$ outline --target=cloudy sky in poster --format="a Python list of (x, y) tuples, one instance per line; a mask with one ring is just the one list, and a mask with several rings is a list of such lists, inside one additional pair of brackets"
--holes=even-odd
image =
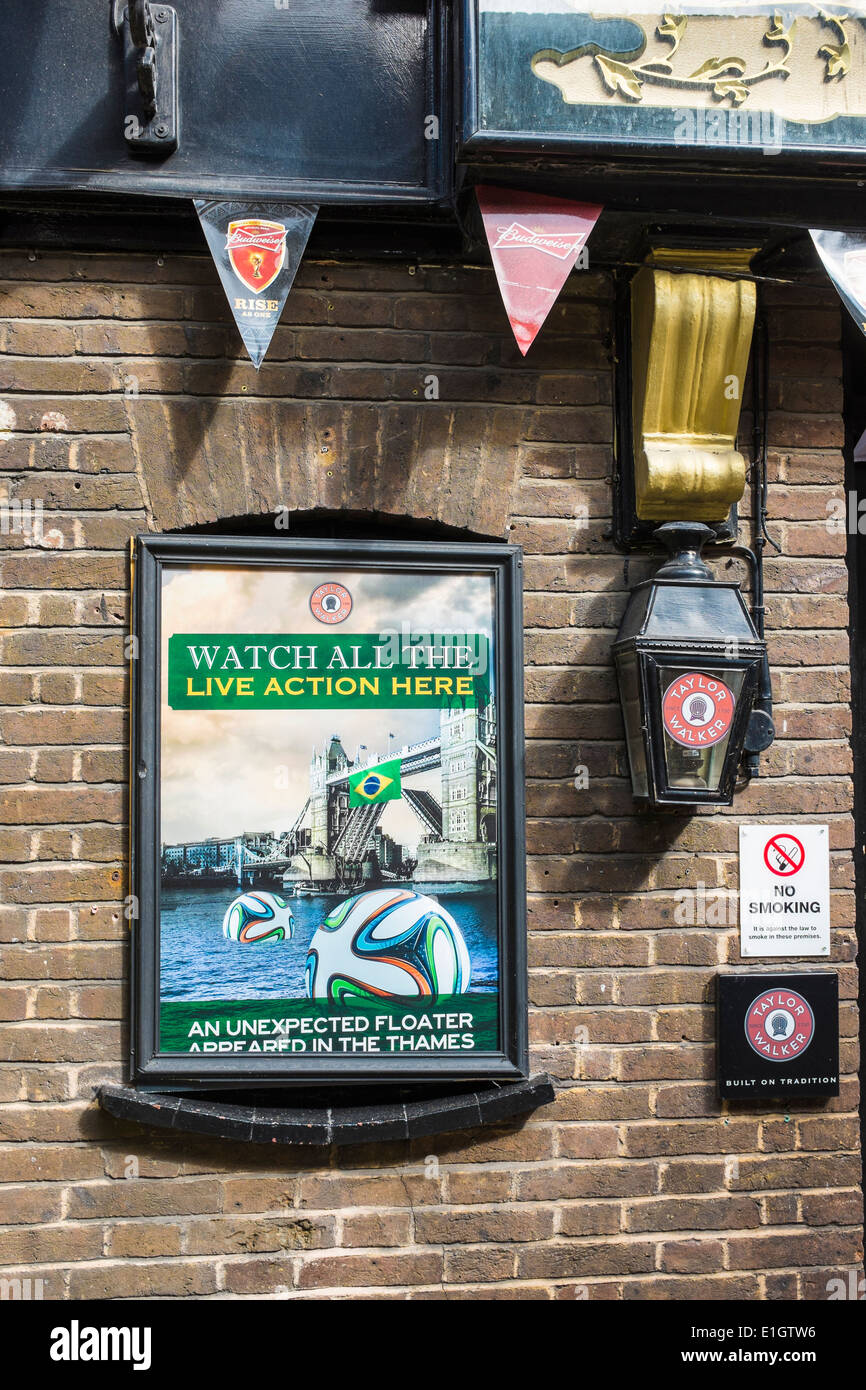
[[(173, 710), (167, 705), (167, 643), (171, 633), (337, 633), (344, 635), (401, 631), (404, 622), (412, 632), (481, 633), (492, 642), (493, 585), (487, 576), (380, 571), (263, 569), (195, 566), (164, 570), (162, 602), (162, 687), (161, 842), (166, 843), (233, 836), (244, 831), (287, 831), (308, 796), (311, 754), (338, 733), (351, 760), (366, 743), (369, 755), (388, 756), (388, 732), (395, 734), (392, 750), (437, 735), (440, 722), (436, 710)], [(324, 578), (345, 584), (353, 596), (353, 611), (341, 625), (326, 629), (313, 618), (309, 606), (310, 593)], [(388, 802), (379, 825), (401, 844), (413, 847), (423, 831), (416, 817), (402, 801)], [(410, 785), (440, 794), (438, 769), (413, 777)]]

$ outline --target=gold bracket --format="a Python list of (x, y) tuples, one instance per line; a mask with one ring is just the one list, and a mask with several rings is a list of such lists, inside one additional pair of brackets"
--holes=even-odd
[[(689, 519), (720, 523), (744, 492), (746, 465), (736, 440), (756, 307), (755, 282), (740, 277), (754, 251), (726, 251), (723, 257), (696, 251), (658, 249), (634, 278), (631, 289), (633, 385), (632, 396), (636, 510), (640, 520)], [(664, 268), (671, 264), (688, 267), (676, 270)]]

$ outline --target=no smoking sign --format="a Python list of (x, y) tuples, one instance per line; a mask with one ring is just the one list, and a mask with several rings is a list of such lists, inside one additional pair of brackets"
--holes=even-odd
[(742, 957), (830, 956), (829, 835), (827, 825), (780, 826), (776, 825), (740, 826), (740, 905), (741, 953)]

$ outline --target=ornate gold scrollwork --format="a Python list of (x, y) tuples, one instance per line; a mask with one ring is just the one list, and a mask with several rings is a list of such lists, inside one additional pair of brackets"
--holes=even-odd
[[(786, 31), (783, 27), (781, 17), (777, 13), (763, 37), (767, 44), (784, 44), (784, 54), (774, 63), (767, 63), (762, 70), (749, 74), (747, 60), (737, 56), (709, 57), (692, 74), (676, 74), (669, 60), (656, 61), (630, 67), (599, 52), (593, 56), (608, 91), (618, 91), (635, 100), (642, 100), (642, 82), (656, 82), (682, 89), (693, 87), (709, 90), (718, 98), (730, 97), (732, 105), (739, 105), (748, 98), (750, 85), (771, 77), (786, 77), (790, 75), (787, 60), (792, 50), (795, 19)], [(656, 29), (656, 36), (674, 43), (669, 55), (672, 59), (688, 26), (688, 17), (665, 14)]]
[[(664, 12), (654, 30), (655, 39), (671, 48), (662, 48), (649, 61), (637, 62), (647, 51), (648, 31), (635, 16), (628, 16), (643, 37), (639, 47), (627, 53), (604, 49), (592, 42), (564, 53), (549, 49), (535, 54), (530, 62), (535, 75), (560, 87), (565, 102), (588, 99), (571, 95), (573, 80), (558, 72), (589, 56), (608, 95), (638, 104), (644, 100), (644, 84), (668, 87), (674, 92), (704, 93), (720, 101), (727, 99), (735, 108), (747, 101), (754, 87), (771, 79), (786, 81), (793, 73), (790, 65), (799, 19), (793, 18), (786, 29), (781, 13), (766, 16), (766, 28), (761, 34), (762, 44), (782, 46), (782, 54), (760, 66), (732, 52), (723, 57), (707, 56), (689, 73), (694, 57), (677, 72), (673, 61), (689, 29), (689, 16)], [(833, 15), (821, 11), (809, 17), (813, 23), (832, 29), (837, 42), (824, 44), (813, 51), (825, 61), (824, 81), (843, 81), (851, 70), (852, 56), (845, 25), (851, 16), (844, 14)], [(731, 15), (728, 25), (736, 33), (738, 15)]]

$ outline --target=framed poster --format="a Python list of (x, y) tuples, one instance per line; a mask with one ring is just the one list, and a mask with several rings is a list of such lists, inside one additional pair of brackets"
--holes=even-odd
[(140, 1084), (178, 1089), (361, 1080), (516, 1078), (526, 1075), (525, 898), (520, 550), (511, 546), (160, 536), (138, 538), (134, 581), (133, 870), (139, 915), (134, 928), (132, 1076)]

